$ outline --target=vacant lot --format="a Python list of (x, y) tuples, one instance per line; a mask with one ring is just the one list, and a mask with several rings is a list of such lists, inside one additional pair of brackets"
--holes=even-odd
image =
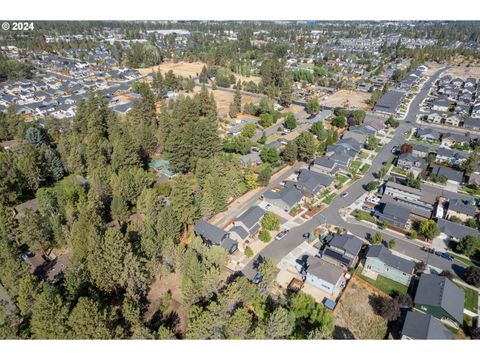
[(480, 67), (476, 66), (469, 67), (461, 66), (454, 66), (443, 73), (442, 76), (449, 75), (451, 75), (453, 78), (458, 77), (464, 80), (469, 77), (471, 77), (480, 78)]
[(172, 69), (175, 75), (179, 75), (185, 77), (196, 77), (200, 73), (202, 69), (205, 64), (201, 62), (194, 62), (190, 63), (186, 62), (181, 62), (175, 63), (171, 62), (167, 62), (160, 65), (152, 67), (137, 69), (143, 76), (148, 74), (154, 71), (158, 71), (158, 68), (164, 74)]
[[(227, 118), (229, 111), (229, 107), (233, 100), (235, 94), (232, 92), (221, 90), (215, 90), (207, 89), (213, 92), (217, 106), (218, 115)], [(242, 95), (242, 107), (248, 103), (258, 103), (261, 98), (252, 96)], [(202, 88), (198, 86), (193, 90), (198, 93)]]
[(369, 109), (369, 105), (365, 102), (370, 98), (371, 94), (357, 91), (340, 90), (335, 93), (324, 97), (319, 99), (320, 105), (332, 107), (343, 107), (351, 109)]
[(369, 303), (369, 297), (373, 295), (377, 295), (374, 290), (369, 288), (359, 281), (354, 277), (352, 277), (340, 301), (335, 310), (336, 324), (334, 332), (334, 339), (352, 338), (357, 339), (384, 339), (387, 332), (387, 322), (382, 318), (374, 313), (372, 308)]
[(185, 333), (187, 321), (187, 312), (182, 305), (182, 296), (180, 287), (181, 281), (181, 274), (177, 273), (172, 273), (170, 274), (157, 276), (150, 288), (147, 298), (149, 302), (149, 306), (145, 316), (145, 321), (158, 321), (159, 312), (159, 307), (166, 297), (169, 299), (168, 307), (163, 314), (163, 318), (166, 319), (170, 318), (172, 323), (176, 324), (176, 331), (181, 334)]

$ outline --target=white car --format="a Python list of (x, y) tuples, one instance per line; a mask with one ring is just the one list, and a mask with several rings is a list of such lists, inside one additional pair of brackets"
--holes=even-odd
[(271, 204), (267, 203), (265, 206), (265, 210), (269, 210), (272, 206)]

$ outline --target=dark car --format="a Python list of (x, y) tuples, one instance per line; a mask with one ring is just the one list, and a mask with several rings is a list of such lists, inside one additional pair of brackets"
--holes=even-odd
[(445, 252), (443, 252), (439, 255), (443, 258), (449, 261), (453, 261), (454, 259), (455, 258), (451, 255)]
[(262, 281), (263, 277), (260, 273), (257, 273), (254, 277), (252, 281), (253, 281), (254, 284), (258, 284)]

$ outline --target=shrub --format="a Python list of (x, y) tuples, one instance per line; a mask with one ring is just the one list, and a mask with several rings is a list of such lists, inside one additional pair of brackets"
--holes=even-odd
[(245, 255), (249, 258), (253, 256), (254, 254), (252, 249), (248, 246), (245, 249)]
[(263, 242), (269, 242), (271, 240), (271, 236), (269, 231), (265, 229), (262, 229), (259, 234), (259, 239)]

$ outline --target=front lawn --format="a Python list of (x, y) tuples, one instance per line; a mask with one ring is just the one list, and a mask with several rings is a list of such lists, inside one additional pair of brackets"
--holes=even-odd
[(368, 221), (374, 223), (376, 223), (376, 219), (369, 213), (365, 211), (356, 209), (352, 214), (357, 220), (361, 221), (363, 220)]
[(361, 168), (360, 170), (360, 174), (365, 175), (368, 171), (370, 167), (368, 164), (364, 164)]
[(353, 168), (355, 170), (359, 170), (357, 169), (361, 166), (362, 162), (357, 160), (354, 161), (353, 160), (350, 166), (350, 168)]
[(357, 268), (357, 276), (369, 283), (381, 291), (390, 296), (393, 297), (398, 294), (407, 294), (408, 287), (402, 284), (396, 282), (380, 275), (378, 275), (376, 280), (371, 279), (361, 274), (361, 268)]
[(478, 292), (470, 288), (465, 287), (461, 286), (465, 292), (465, 306), (464, 304), (465, 309), (469, 310), (475, 313), (477, 313), (478, 305)]
[(369, 156), (370, 155), (362, 151), (360, 151), (360, 154), (359, 152), (358, 156), (363, 159), (367, 159)]
[(398, 167), (394, 166), (391, 171), (392, 172), (402, 175), (406, 176), (407, 175), (407, 171)]
[(331, 193), (327, 195), (322, 201), (324, 203), (328, 205), (330, 205), (334, 198), (335, 198), (336, 194), (335, 193)]
[(335, 178), (337, 183), (335, 187), (338, 189), (342, 187), (347, 180), (348, 182), (349, 178), (347, 176), (339, 174), (337, 174)]

